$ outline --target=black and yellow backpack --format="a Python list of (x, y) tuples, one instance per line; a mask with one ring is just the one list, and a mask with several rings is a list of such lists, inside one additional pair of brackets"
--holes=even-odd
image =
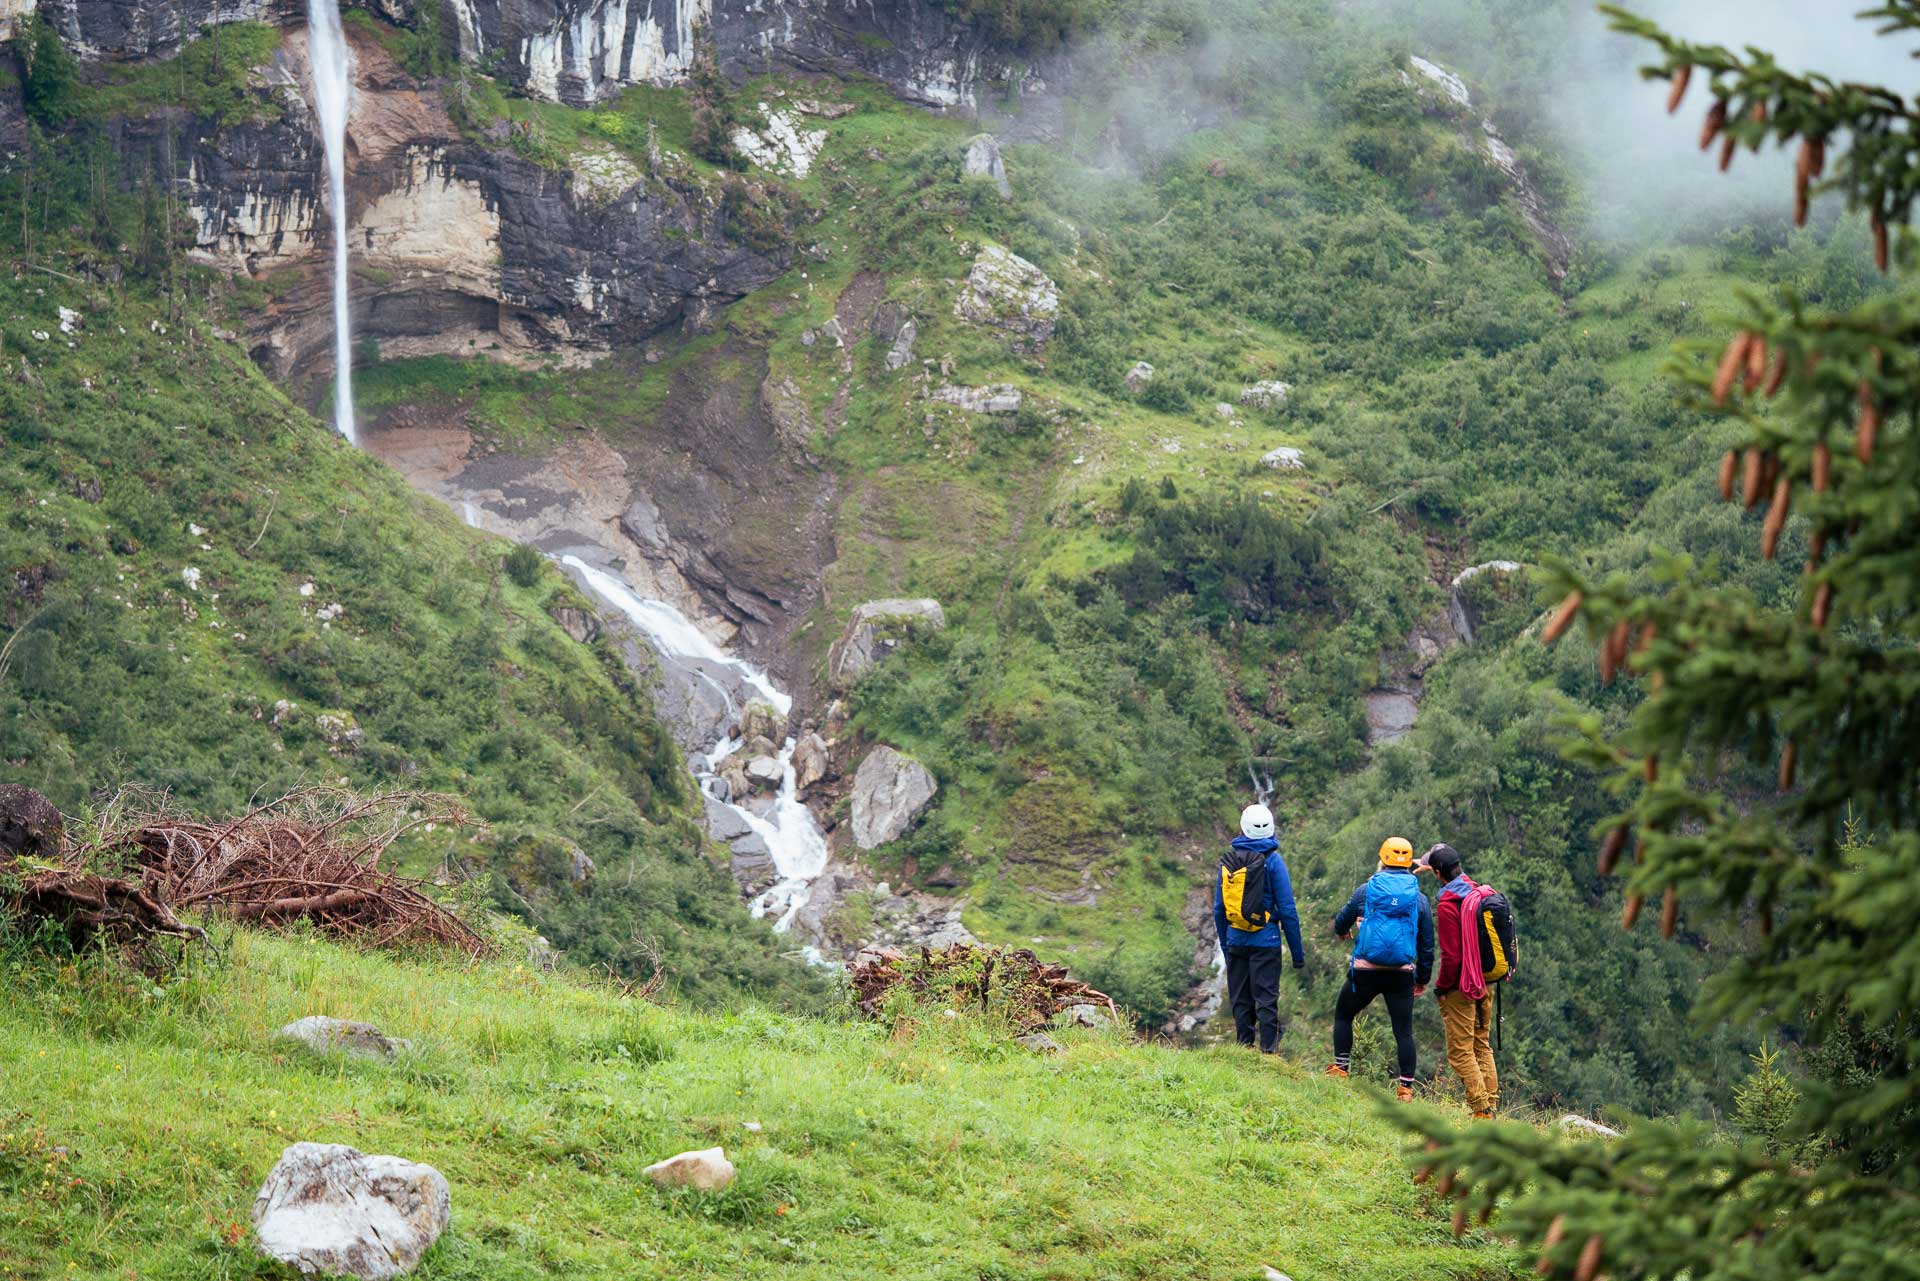
[(1247, 851), (1231, 846), (1220, 863), (1220, 895), (1228, 925), (1233, 929), (1251, 932), (1260, 930), (1274, 919), (1268, 907), (1267, 868), (1268, 852)]

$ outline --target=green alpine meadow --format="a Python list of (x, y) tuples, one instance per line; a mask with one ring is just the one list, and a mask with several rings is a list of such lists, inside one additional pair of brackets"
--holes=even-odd
[(1920, 614), (1920, 242), (1912, 235), (1918, 0), (1840, 6), (1564, 0), (322, 0), (237, 8), (193, 0), (24, 0), (0, 25), (0, 1279), (920, 1277), (948, 1281), (1920, 1278)]

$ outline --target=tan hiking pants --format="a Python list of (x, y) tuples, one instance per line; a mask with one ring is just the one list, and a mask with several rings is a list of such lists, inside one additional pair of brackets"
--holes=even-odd
[(1475, 1001), (1456, 991), (1441, 994), (1438, 999), (1443, 1021), (1448, 1063), (1464, 1084), (1469, 1108), (1475, 1112), (1492, 1112), (1497, 1108), (1498, 1080), (1490, 1042), (1493, 1001), (1491, 994)]

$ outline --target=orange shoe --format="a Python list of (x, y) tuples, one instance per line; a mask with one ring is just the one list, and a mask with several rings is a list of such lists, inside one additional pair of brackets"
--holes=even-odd
[(1346, 1079), (1350, 1075), (1348, 1069), (1342, 1067), (1336, 1064), (1329, 1066), (1322, 1075), (1333, 1078)]
[(1403, 1084), (1396, 1087), (1396, 1099), (1400, 1102), (1405, 1103), (1413, 1101), (1414, 1095), (1412, 1087)]
[(1472, 1113), (1472, 1120), (1489, 1120), (1494, 1119), (1494, 1113), (1490, 1111), (1476, 1111)]

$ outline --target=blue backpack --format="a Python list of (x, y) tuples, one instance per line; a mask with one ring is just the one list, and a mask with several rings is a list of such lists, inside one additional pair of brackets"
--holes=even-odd
[(1364, 912), (1354, 950), (1354, 957), (1382, 967), (1400, 967), (1415, 963), (1420, 892), (1416, 877), (1402, 872), (1379, 872), (1367, 881)]

